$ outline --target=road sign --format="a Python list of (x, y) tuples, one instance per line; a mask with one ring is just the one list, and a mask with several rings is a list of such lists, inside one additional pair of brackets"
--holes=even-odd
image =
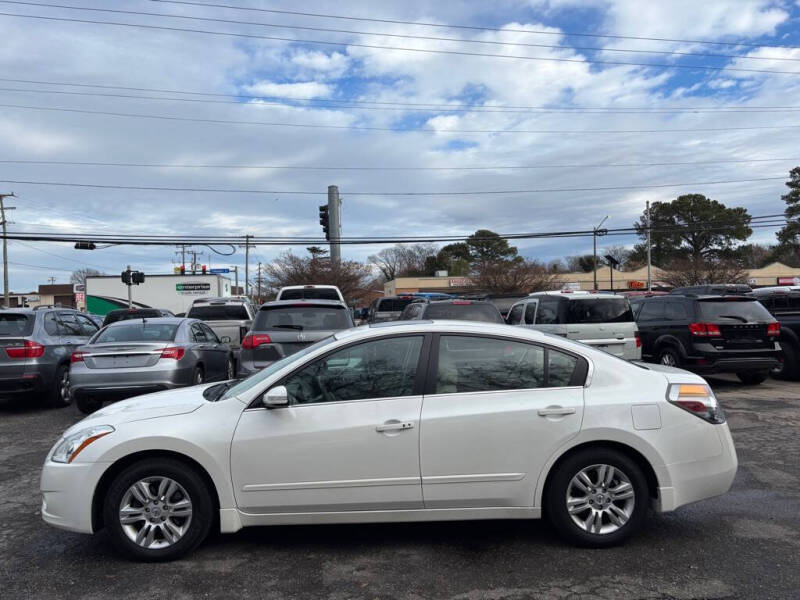
[(230, 269), (226, 268), (213, 268), (208, 271), (212, 274), (223, 274), (230, 273)]

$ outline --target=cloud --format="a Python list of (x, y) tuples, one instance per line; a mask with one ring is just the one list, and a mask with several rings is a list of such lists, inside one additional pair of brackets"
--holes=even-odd
[(292, 83), (277, 83), (269, 81), (260, 81), (244, 87), (248, 94), (255, 95), (293, 99), (324, 98), (331, 96), (333, 91), (333, 87), (327, 84), (312, 81)]

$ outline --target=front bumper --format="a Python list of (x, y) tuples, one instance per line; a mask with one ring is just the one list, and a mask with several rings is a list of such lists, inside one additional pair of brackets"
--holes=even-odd
[(40, 487), (42, 498), (41, 510), (43, 521), (58, 528), (80, 533), (93, 533), (92, 516), (92, 503), (95, 489), (103, 473), (109, 465), (108, 463), (57, 463), (50, 461), (48, 457), (41, 474)]
[(713, 426), (719, 438), (722, 449), (721, 453), (715, 456), (694, 461), (677, 463), (666, 465), (672, 486), (659, 488), (659, 497), (655, 507), (658, 512), (668, 512), (687, 504), (723, 494), (729, 490), (734, 480), (738, 466), (738, 460), (727, 423)]

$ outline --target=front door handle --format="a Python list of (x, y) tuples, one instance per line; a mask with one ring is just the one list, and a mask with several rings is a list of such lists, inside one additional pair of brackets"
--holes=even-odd
[(576, 409), (571, 407), (550, 407), (538, 410), (538, 416), (564, 416), (576, 413)]
[(383, 424), (376, 426), (376, 432), (397, 431), (408, 430), (414, 427), (414, 422), (404, 422), (394, 421), (392, 422), (387, 422)]

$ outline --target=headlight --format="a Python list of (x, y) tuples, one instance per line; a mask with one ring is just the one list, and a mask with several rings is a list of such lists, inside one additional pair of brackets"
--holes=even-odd
[(108, 425), (101, 425), (84, 429), (77, 432), (66, 437), (58, 443), (51, 457), (52, 461), (60, 463), (71, 463), (80, 452), (90, 444), (96, 440), (115, 431), (114, 428)]

